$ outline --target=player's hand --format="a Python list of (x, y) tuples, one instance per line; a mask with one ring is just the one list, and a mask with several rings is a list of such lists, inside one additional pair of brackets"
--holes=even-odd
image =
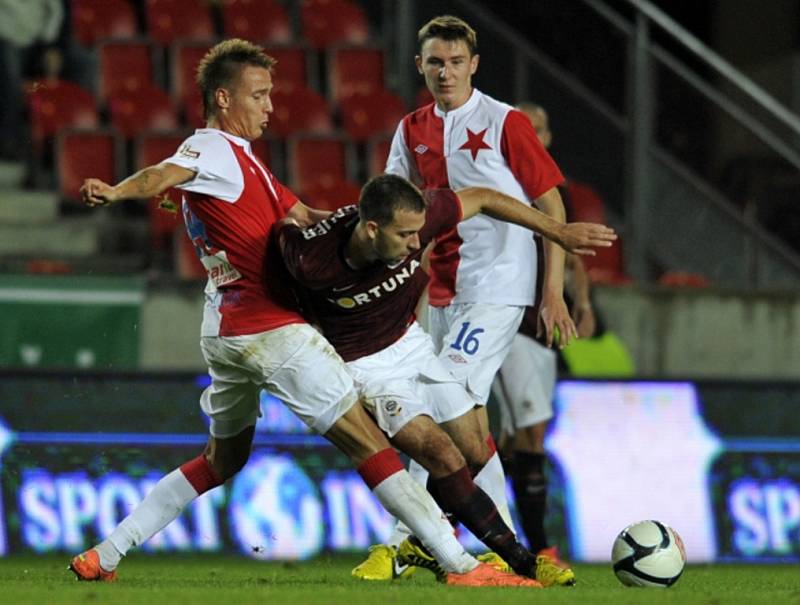
[(575, 254), (592, 256), (596, 254), (594, 248), (601, 247), (610, 247), (617, 238), (616, 234), (613, 228), (601, 224), (580, 222), (564, 224), (559, 231), (558, 243), (566, 250)]
[(591, 304), (587, 302), (583, 303), (577, 303), (573, 306), (572, 315), (573, 320), (576, 326), (577, 334), (578, 338), (587, 338), (592, 336), (596, 329), (596, 319)]
[(80, 189), (81, 198), (85, 204), (91, 207), (108, 205), (118, 200), (115, 188), (100, 180), (94, 178), (90, 178), (85, 180)]
[[(545, 343), (547, 347), (552, 347), (555, 341), (560, 350), (568, 345), (571, 340), (578, 337), (576, 327), (570, 315), (562, 296), (555, 296), (544, 293), (539, 313), (537, 336), (545, 335)], [(556, 342), (555, 333), (557, 329), (558, 337)]]

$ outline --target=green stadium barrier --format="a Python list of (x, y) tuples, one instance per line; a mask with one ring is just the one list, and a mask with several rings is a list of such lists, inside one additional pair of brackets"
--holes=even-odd
[(141, 279), (71, 276), (4, 276), (0, 289), (0, 367), (69, 368), (94, 368), (135, 369), (139, 362), (139, 345), (138, 328), (141, 307), (144, 297), (144, 285)]

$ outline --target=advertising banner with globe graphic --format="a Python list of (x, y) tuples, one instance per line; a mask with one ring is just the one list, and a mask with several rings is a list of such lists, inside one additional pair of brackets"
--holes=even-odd
[[(612, 543), (621, 529), (643, 519), (657, 519), (676, 529), (684, 540), (688, 561), (800, 561), (800, 384), (653, 382), (561, 381), (557, 390), (554, 418), (546, 442), (550, 463), (548, 534), (575, 561), (609, 561)], [(209, 377), (195, 374), (17, 373), (3, 373), (0, 382), (0, 557), (29, 552), (79, 552), (108, 535), (165, 473), (197, 455), (206, 442), (206, 421), (196, 402)], [(184, 514), (143, 547), (146, 552), (240, 552), (257, 559), (308, 559), (325, 552), (358, 552), (388, 538), (394, 522), (343, 456), (318, 435), (314, 435), (277, 400), (264, 394), (250, 462), (236, 477), (194, 501)], [(459, 532), (460, 539), (472, 550), (484, 549), (467, 531)]]

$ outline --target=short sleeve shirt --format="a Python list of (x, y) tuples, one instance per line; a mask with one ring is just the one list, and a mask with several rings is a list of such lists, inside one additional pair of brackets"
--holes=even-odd
[(284, 224), (280, 234), (284, 240), (284, 262), (297, 284), (299, 296), (310, 319), (320, 326), (324, 335), (345, 361), (351, 361), (384, 349), (400, 338), (414, 320), (416, 305), (428, 282), (428, 276), (420, 267), (421, 257), (426, 245), (439, 235), (454, 227), (462, 219), (462, 209), (457, 197), (450, 190), (428, 190), (424, 194), (428, 202), (425, 223), (419, 233), (421, 248), (396, 265), (390, 267), (381, 262), (359, 270), (351, 268), (345, 259), (344, 250), (359, 220), (356, 206), (351, 206), (338, 210), (331, 217), (306, 230)]
[(195, 178), (177, 187), (184, 191), (182, 209), (189, 237), (201, 262), (207, 271), (206, 303), (202, 332), (204, 336), (230, 336), (256, 333), (304, 321), (288, 297), (279, 297), (280, 288), (270, 288), (271, 283), (279, 280), (280, 259), (266, 246), (273, 224), (283, 218), (298, 200), (293, 194), (280, 184), (266, 167), (253, 155), (248, 141), (221, 131), (207, 128), (198, 130), (183, 143), (174, 155), (164, 161), (195, 171)]

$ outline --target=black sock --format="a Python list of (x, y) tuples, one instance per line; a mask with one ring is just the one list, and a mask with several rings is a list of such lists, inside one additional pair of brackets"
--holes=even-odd
[(547, 457), (543, 454), (533, 453), (522, 451), (514, 451), (511, 477), (521, 524), (530, 546), (531, 551), (535, 553), (548, 546), (544, 525), (547, 496), (547, 484), (544, 474), (544, 464)]
[(488, 547), (498, 554), (520, 575), (535, 577), (535, 557), (519, 543), (511, 530), (504, 522), (491, 498), (472, 481), (467, 466), (450, 475), (430, 481), (433, 487), (432, 494), (445, 512), (452, 512), (460, 522)]

